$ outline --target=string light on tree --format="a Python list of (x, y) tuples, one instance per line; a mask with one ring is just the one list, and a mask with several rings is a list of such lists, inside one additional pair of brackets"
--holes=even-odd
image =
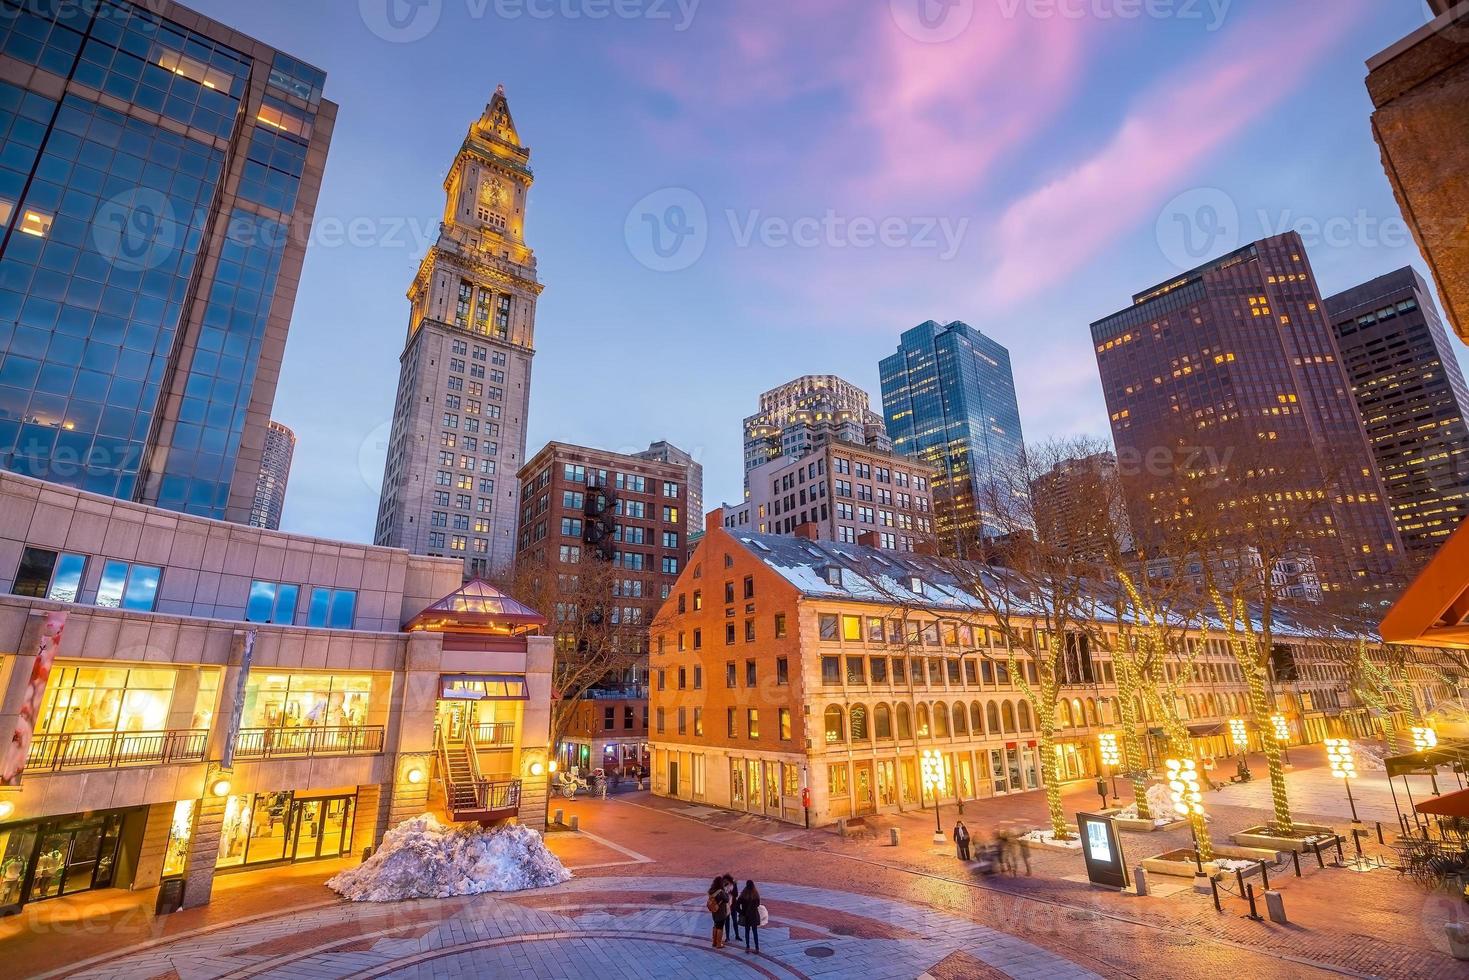
[(1118, 741), (1118, 737), (1115, 733), (1106, 732), (1098, 734), (1100, 761), (1107, 769), (1111, 776), (1114, 800), (1118, 799), (1116, 775), (1121, 763), (1121, 752)]
[(1430, 727), (1414, 727), (1410, 729), (1416, 751), (1421, 752), (1437, 747), (1438, 743), (1438, 737), (1435, 730)]
[(1230, 719), (1229, 723), (1232, 741), (1236, 749), (1242, 753), (1245, 751), (1248, 745), (1248, 735), (1244, 719)]
[(1285, 762), (1289, 764), (1289, 752), (1290, 730), (1288, 722), (1283, 714), (1274, 714), (1270, 718), (1274, 733), (1274, 739), (1284, 752)]

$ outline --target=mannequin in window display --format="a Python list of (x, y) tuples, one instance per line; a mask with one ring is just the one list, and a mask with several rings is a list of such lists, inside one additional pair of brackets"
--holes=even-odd
[(39, 894), (44, 897), (49, 897), (54, 894), (53, 885), (59, 886), (58, 879), (64, 866), (64, 859), (60, 848), (54, 848), (40, 855), (36, 867), (36, 878)]
[(22, 879), (26, 864), (26, 859), (18, 853), (6, 857), (3, 864), (0, 864), (0, 905), (10, 905), (19, 902)]

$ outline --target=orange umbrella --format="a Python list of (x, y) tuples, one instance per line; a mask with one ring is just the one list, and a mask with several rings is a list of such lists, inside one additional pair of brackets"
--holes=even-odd
[(1469, 818), (1469, 788), (1430, 799), (1415, 805), (1415, 810), (1421, 813), (1455, 817), (1464, 817)]

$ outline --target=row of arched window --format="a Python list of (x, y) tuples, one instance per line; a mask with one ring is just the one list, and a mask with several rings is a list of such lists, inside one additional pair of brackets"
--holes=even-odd
[(863, 704), (855, 704), (844, 710), (840, 705), (828, 706), (822, 719), (826, 744), (952, 737), (957, 736), (1007, 735), (1034, 731), (1031, 707), (1027, 701), (1001, 701), (956, 703), (951, 706), (943, 702), (911, 706), (903, 702), (893, 706), (881, 702), (870, 710)]

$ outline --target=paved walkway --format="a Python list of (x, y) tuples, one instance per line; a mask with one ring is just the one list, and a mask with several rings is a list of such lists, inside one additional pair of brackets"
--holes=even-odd
[(437, 902), (423, 901), (370, 906), (343, 903), (204, 932), (106, 960), (69, 975), (79, 978), (187, 977), (191, 980), (222, 978), (439, 977), (449, 976), (646, 978), (691, 976), (897, 980), (925, 975), (1036, 978), (1091, 978), (1095, 975), (1044, 949), (957, 917), (888, 899), (792, 885), (768, 885), (761, 894), (772, 918), (760, 936), (761, 953), (746, 953), (740, 943), (719, 951), (711, 950), (702, 879), (642, 876), (618, 889), (608, 879), (588, 878), (532, 893)]

